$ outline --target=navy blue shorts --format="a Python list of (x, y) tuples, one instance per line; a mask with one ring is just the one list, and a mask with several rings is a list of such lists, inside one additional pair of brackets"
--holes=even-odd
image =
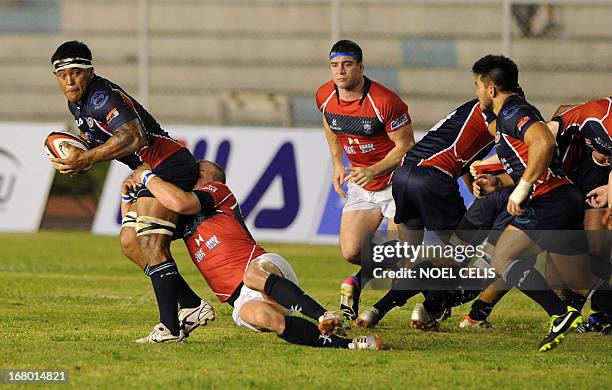
[[(197, 162), (189, 150), (184, 147), (159, 164), (152, 172), (164, 180), (173, 184), (186, 191), (191, 191), (199, 176), (199, 171)], [(152, 193), (144, 186), (137, 192), (137, 197), (154, 197)]]
[(592, 159), (591, 153), (585, 153), (579, 164), (570, 175), (570, 179), (578, 186), (583, 195), (583, 208), (588, 209), (593, 208), (584, 201), (586, 195), (592, 190), (596, 188), (608, 184), (609, 167), (605, 166), (606, 167), (599, 166), (594, 163)]
[(503, 187), (481, 198), (476, 198), (466, 213), (464, 218), (472, 225), (479, 229), (498, 230), (502, 230), (510, 223), (513, 218), (506, 210), (509, 197), (515, 187)]
[(413, 219), (420, 218), (426, 230), (453, 230), (461, 220), (466, 211), (463, 199), (460, 194), (458, 183), (454, 178), (434, 167), (424, 166), (418, 166), (414, 164), (406, 164), (395, 169), (392, 182), (392, 193), (396, 206), (395, 223), (404, 223)]
[(532, 199), (524, 206), (525, 215), (513, 218), (510, 224), (526, 233), (544, 250), (568, 256), (586, 253), (588, 249), (588, 243), (583, 229), (584, 211), (583, 205), (584, 199), (580, 190), (574, 184), (568, 184), (557, 188), (547, 193)]

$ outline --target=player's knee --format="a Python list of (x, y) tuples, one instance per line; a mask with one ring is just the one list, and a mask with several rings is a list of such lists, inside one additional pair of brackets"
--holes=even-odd
[(129, 231), (123, 228), (120, 233), (120, 243), (123, 255), (133, 260), (140, 249), (140, 245), (134, 233)]
[(503, 256), (495, 256), (495, 254), (491, 260), (491, 264), (497, 272), (497, 273), (501, 275), (505, 270), (510, 262), (510, 260)]
[(356, 264), (360, 262), (360, 248), (350, 244), (345, 244), (347, 245), (341, 245), (341, 253), (344, 259), (351, 263)]
[(256, 265), (252, 263), (248, 267), (243, 276), (243, 284), (247, 287), (254, 290), (259, 291), (263, 290), (263, 285), (265, 282), (265, 280), (268, 275), (258, 268)]

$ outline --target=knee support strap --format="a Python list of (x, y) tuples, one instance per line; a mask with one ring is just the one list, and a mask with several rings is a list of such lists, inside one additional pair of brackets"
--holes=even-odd
[(162, 220), (158, 218), (147, 216), (137, 216), (136, 229), (137, 236), (149, 235), (154, 234), (161, 234), (165, 235), (172, 236), (176, 233), (176, 225), (170, 222)]
[(128, 227), (136, 228), (137, 222), (137, 212), (133, 211), (127, 213), (126, 214), (122, 219), (121, 225), (123, 227), (121, 228)]

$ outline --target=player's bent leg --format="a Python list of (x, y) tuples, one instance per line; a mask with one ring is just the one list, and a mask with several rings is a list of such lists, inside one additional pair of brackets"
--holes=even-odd
[(378, 228), (383, 218), (380, 208), (373, 208), (365, 210), (344, 211), (342, 215), (340, 230), (340, 247), (343, 258), (354, 264), (360, 264), (360, 256), (364, 238), (368, 235), (375, 232)]
[[(354, 264), (360, 265), (361, 257), (361, 251), (366, 237), (372, 234), (378, 229), (383, 217), (382, 212), (380, 208), (374, 208), (349, 211), (345, 208), (342, 215), (340, 231), (340, 245), (342, 256), (348, 261)], [(361, 274), (361, 270), (356, 274), (348, 278), (341, 283), (340, 300), (340, 309), (347, 320), (353, 320), (356, 318), (358, 311), (359, 298), (362, 286)]]
[(264, 301), (253, 300), (243, 304), (240, 309), (239, 314), (241, 320), (256, 330), (263, 332), (274, 332), (280, 335), (283, 333), (285, 326), (285, 319), (286, 313), (278, 308), (278, 306)]
[(244, 287), (264, 294), (288, 310), (301, 313), (308, 317), (319, 321), (319, 327), (323, 333), (332, 334), (344, 330), (342, 321), (336, 313), (328, 311), (300, 288), (297, 284), (297, 278), (290, 265), (281, 256), (271, 253), (266, 253), (250, 263), (243, 277)]

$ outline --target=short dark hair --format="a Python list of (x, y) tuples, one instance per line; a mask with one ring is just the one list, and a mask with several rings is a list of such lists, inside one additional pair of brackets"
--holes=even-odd
[(226, 184), (226, 175), (224, 169), (218, 164), (212, 161), (203, 159), (197, 161), (199, 165), (199, 163), (203, 162), (207, 163), (211, 165), (215, 168), (214, 170), (213, 179), (215, 182), (219, 182), (225, 184)]
[(363, 63), (363, 55), (362, 50), (356, 42), (349, 40), (338, 40), (332, 47), (329, 54), (336, 53), (349, 53), (353, 55), (359, 63)]
[(501, 55), (488, 55), (478, 60), (473, 66), (472, 69), (473, 74), (481, 76), (484, 79), (491, 82), (502, 92), (509, 92), (516, 93), (518, 90), (518, 75), (519, 73), (517, 65), (510, 59)]
[(74, 40), (65, 42), (58, 47), (52, 56), (51, 61), (52, 65), (56, 60), (61, 60), (67, 58), (82, 58), (92, 60), (92, 54), (90, 50), (86, 44), (79, 41)]

